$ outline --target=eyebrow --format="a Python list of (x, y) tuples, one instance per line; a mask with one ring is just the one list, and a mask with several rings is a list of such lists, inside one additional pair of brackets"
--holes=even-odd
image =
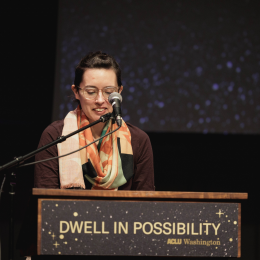
[[(88, 85), (84, 87), (93, 88), (98, 88), (96, 86)], [(110, 88), (108, 87), (113, 88), (118, 87), (116, 86), (106, 86), (103, 88)]]

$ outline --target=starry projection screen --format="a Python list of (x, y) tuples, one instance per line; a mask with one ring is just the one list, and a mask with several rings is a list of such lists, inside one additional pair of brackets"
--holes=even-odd
[(68, 112), (76, 108), (76, 104), (72, 98), (71, 86), (74, 79), (74, 70), (80, 59), (91, 51), (101, 50), (115, 57), (122, 69), (123, 93), (122, 111), (124, 120), (148, 132), (182, 132), (205, 133), (237, 133), (260, 134), (260, 21), (259, 10), (252, 1), (195, 1), (167, 0), (161, 1), (145, 0), (97, 1), (83, 0), (64, 0), (59, 2), (59, 12), (56, 69), (56, 75), (53, 120), (64, 118)]

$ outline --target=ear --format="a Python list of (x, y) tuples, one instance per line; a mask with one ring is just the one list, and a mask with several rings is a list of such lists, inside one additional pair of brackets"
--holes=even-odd
[(79, 93), (75, 85), (72, 85), (71, 88), (74, 93), (75, 99), (78, 99), (79, 101)]
[(120, 95), (123, 90), (123, 86), (120, 86), (119, 91)]

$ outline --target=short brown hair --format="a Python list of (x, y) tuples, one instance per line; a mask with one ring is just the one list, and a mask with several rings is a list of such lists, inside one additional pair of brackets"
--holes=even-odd
[(113, 69), (116, 75), (117, 79), (117, 83), (119, 87), (122, 86), (121, 77), (121, 70), (118, 64), (113, 57), (105, 53), (102, 53), (102, 51), (99, 51), (95, 52), (91, 52), (81, 59), (75, 70), (75, 73), (74, 84), (78, 90), (78, 88), (82, 80), (82, 77), (84, 73), (88, 68)]

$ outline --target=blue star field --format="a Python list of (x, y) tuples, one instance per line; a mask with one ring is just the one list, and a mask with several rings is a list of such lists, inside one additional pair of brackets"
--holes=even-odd
[(114, 1), (85, 1), (81, 0), (69, 1), (60, 1), (57, 71), (55, 106), (54, 119), (64, 118), (69, 111), (75, 109), (76, 105), (70, 97), (75, 68), (81, 58), (90, 51), (101, 50), (114, 56), (122, 68), (122, 78), (124, 89), (122, 93), (123, 99), (122, 108), (124, 120), (129, 122), (146, 131), (153, 131), (215, 133), (260, 133), (260, 25), (259, 8), (254, 8), (254, 2), (240, 1), (173, 1), (169, 0), (159, 1)]

